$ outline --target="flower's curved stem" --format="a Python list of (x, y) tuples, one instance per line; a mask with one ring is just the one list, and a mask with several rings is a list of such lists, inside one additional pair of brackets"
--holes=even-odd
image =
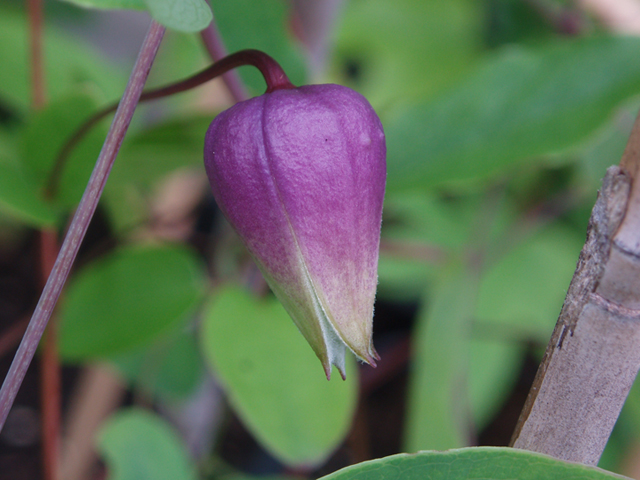
[[(141, 94), (139, 102), (143, 102), (161, 98), (186, 91), (199, 86), (237, 67), (249, 65), (258, 68), (265, 79), (267, 87), (266, 94), (279, 89), (289, 89), (294, 87), (281, 67), (272, 57), (260, 51), (248, 49), (227, 56), (200, 72), (188, 78), (169, 85), (148, 91)], [(118, 104), (113, 104), (99, 111), (85, 122), (63, 146), (54, 163), (44, 195), (50, 198), (55, 196), (56, 191), (66, 158), (85, 135), (98, 123), (118, 108)]]
[(97, 162), (84, 194), (72, 221), (60, 251), (36, 308), (0, 391), (0, 431), (3, 426), (55, 305), (62, 290), (105, 185), (109, 173), (129, 125), (166, 28), (154, 21), (149, 28), (137, 60)]

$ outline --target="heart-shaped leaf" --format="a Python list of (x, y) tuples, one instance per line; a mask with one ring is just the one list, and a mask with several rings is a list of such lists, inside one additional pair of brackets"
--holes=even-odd
[(273, 298), (259, 299), (238, 288), (226, 287), (217, 292), (206, 310), (201, 338), (204, 354), (223, 385), (232, 405), (245, 424), (269, 451), (282, 461), (292, 466), (314, 466), (322, 462), (340, 443), (348, 431), (355, 405), (357, 389), (357, 376), (352, 363), (347, 362), (347, 381), (342, 381), (337, 374), (327, 383), (319, 361), (281, 305)]
[(205, 287), (202, 266), (192, 252), (182, 247), (170, 246), (143, 246), (138, 245), (119, 249), (86, 266), (70, 284), (60, 310), (60, 351), (62, 356), (70, 360), (102, 358), (122, 353), (149, 342), (174, 327), (192, 311), (200, 298)]

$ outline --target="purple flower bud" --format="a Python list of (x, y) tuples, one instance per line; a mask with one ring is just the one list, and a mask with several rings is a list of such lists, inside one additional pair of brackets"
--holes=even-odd
[(371, 341), (373, 309), (376, 288), (381, 218), (386, 176), (386, 145), (381, 121), (365, 98), (348, 88), (336, 85), (313, 85), (290, 89), (279, 89), (236, 105), (218, 115), (209, 128), (205, 138), (204, 160), (206, 169), (217, 203), (254, 258), (269, 285), (286, 309), (321, 361), (328, 377), (334, 363), (344, 378), (345, 346), (362, 360), (374, 366), (378, 358)]

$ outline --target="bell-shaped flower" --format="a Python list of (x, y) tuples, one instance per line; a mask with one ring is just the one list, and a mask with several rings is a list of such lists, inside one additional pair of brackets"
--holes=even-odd
[(281, 88), (238, 104), (218, 115), (206, 133), (204, 157), (206, 169), (217, 203), (252, 255), (270, 287), (286, 309), (321, 361), (328, 378), (333, 364), (345, 375), (345, 345), (361, 360), (374, 366), (378, 357), (372, 345), (372, 320), (376, 286), (382, 209), (386, 177), (386, 148), (381, 121), (365, 98), (352, 90), (338, 85), (312, 85), (295, 88)]

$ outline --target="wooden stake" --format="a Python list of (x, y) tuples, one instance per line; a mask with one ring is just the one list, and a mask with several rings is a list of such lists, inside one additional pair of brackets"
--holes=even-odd
[(589, 223), (586, 243), (582, 251), (559, 318), (513, 436), (512, 446), (547, 454), (564, 460), (593, 465), (597, 464), (640, 367), (640, 181), (634, 181), (640, 171), (640, 120), (637, 120), (619, 167), (609, 167)]

